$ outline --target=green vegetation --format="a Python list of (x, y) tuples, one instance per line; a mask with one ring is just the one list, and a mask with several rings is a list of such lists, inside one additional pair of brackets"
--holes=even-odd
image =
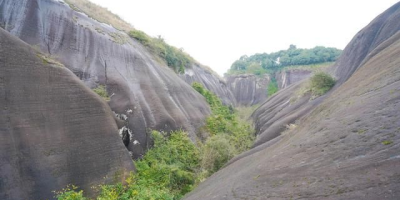
[(83, 12), (89, 16), (90, 17), (100, 22), (105, 23), (111, 25), (117, 29), (127, 32), (133, 29), (133, 26), (121, 19), (118, 15), (114, 14), (108, 10), (108, 9), (95, 4), (90, 2), (89, 0), (65, 0), (66, 3), (73, 9), (79, 12)]
[(250, 148), (253, 142), (254, 138), (252, 127), (247, 123), (239, 120), (237, 115), (232, 107), (223, 105), (220, 99), (216, 95), (211, 92), (207, 90), (199, 83), (194, 82), (192, 85), (193, 88), (205, 97), (207, 101), (211, 108), (212, 114), (206, 120), (205, 130), (210, 133), (211, 137), (222, 134), (226, 135), (229, 142), (235, 151), (234, 154), (237, 154), (246, 150)]
[(109, 97), (105, 86), (103, 85), (99, 85), (99, 86), (93, 89), (93, 91), (101, 97), (106, 101), (110, 101), (110, 97)]
[(272, 96), (274, 94), (278, 91), (278, 85), (276, 80), (273, 76), (273, 78), (271, 78), (271, 80), (267, 88), (267, 90), (268, 96)]
[(389, 145), (393, 143), (393, 142), (389, 140), (386, 140), (381, 143), (384, 145)]
[(149, 36), (143, 32), (138, 30), (133, 30), (129, 32), (129, 36), (135, 39), (141, 43), (145, 46), (152, 52), (157, 55), (166, 62), (168, 66), (175, 70), (175, 72), (184, 73), (185, 68), (190, 67), (190, 64), (194, 63), (194, 59), (182, 50), (172, 46), (166, 43), (163, 38), (159, 36), (158, 38), (153, 38)]
[(333, 77), (326, 73), (322, 72), (318, 72), (311, 77), (310, 82), (310, 89), (311, 93), (315, 96), (320, 96), (324, 94), (332, 88), (335, 84), (335, 80)]
[(268, 54), (266, 53), (260, 54), (256, 54), (249, 57), (247, 56), (243, 56), (238, 60), (233, 63), (227, 74), (240, 74), (247, 73), (259, 75), (262, 74), (267, 73), (271, 74), (282, 69), (291, 67), (313, 65), (323, 63), (327, 63), (332, 62), (336, 60), (342, 51), (335, 48), (329, 48), (318, 46), (314, 48), (310, 49), (299, 49), (294, 45), (290, 45), (289, 49), (276, 52)]
[[(209, 132), (210, 136), (204, 142), (200, 142), (196, 145), (191, 141), (186, 133), (182, 131), (176, 131), (168, 134), (162, 132), (152, 131), (151, 135), (154, 142), (153, 148), (149, 149), (142, 159), (135, 161), (137, 171), (136, 175), (132, 173), (124, 182), (113, 185), (101, 185), (96, 188), (99, 194), (95, 199), (98, 200), (178, 200), (213, 173), (222, 167), (234, 156), (248, 149), (251, 145), (254, 139), (254, 135), (250, 125), (240, 121), (232, 108), (222, 104), (220, 99), (212, 93), (205, 89), (198, 83), (194, 83), (193, 87), (202, 94), (210, 105), (213, 114), (208, 118), (205, 128)], [(84, 195), (83, 191), (73, 186), (56, 193), (57, 200), (89, 200)]]

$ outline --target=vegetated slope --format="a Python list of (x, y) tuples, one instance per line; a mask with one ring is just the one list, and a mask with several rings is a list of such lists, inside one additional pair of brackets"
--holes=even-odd
[(196, 129), (202, 126), (206, 117), (211, 111), (204, 98), (178, 77), (176, 73), (138, 41), (130, 38), (125, 32), (119, 31), (110, 26), (91, 19), (84, 14), (73, 10), (64, 3), (51, 0), (0, 0), (0, 23), (6, 30), (58, 60), (77, 75), (91, 88), (101, 85), (105, 85), (110, 99), (109, 105), (119, 118), (124, 120), (126, 128), (120, 129), (125, 143), (135, 158), (142, 155), (148, 144), (148, 129), (168, 131), (182, 128), (191, 133), (191, 137), (194, 141)]
[[(400, 26), (392, 26), (394, 21), (399, 21), (400, 2), (376, 18), (367, 28), (363, 29), (345, 49), (350, 55), (341, 55), (350, 59), (340, 58), (336, 66), (340, 68), (342, 77), (337, 77), (339, 81), (335, 89), (324, 96), (310, 100), (310, 94), (298, 95), (303, 84), (295, 84), (281, 91), (262, 105), (253, 115), (257, 122), (257, 131), (261, 134), (256, 147), (231, 161), (228, 165), (202, 184), (184, 199), (359, 199), (398, 199), (400, 195), (400, 146), (400, 117), (397, 113), (400, 109), (400, 33), (392, 30), (399, 30)], [(365, 61), (355, 70), (351, 53), (347, 49), (359, 49), (358, 45), (364, 46), (362, 35), (367, 36), (376, 29), (380, 30), (374, 40), (379, 42), (375, 48), (366, 53), (367, 59), (359, 57), (357, 59)], [(392, 24), (389, 33), (382, 32), (388, 24)], [(292, 123), (284, 132), (281, 128)], [(359, 56), (358, 52), (354, 51), (355, 56)], [(349, 72), (344, 72), (347, 65)], [(384, 15), (387, 20), (381, 20)], [(269, 126), (262, 126), (268, 122)], [(276, 137), (271, 136), (276, 133)]]
[(110, 183), (122, 180), (134, 169), (131, 159), (118, 134), (118, 129), (113, 114), (108, 105), (89, 89), (69, 70), (45, 57), (25, 43), (0, 28), (0, 174), (0, 199), (4, 200), (27, 199), (52, 199), (54, 190), (60, 190), (68, 184), (73, 184), (85, 189), (90, 193), (90, 186), (97, 185), (104, 182)]

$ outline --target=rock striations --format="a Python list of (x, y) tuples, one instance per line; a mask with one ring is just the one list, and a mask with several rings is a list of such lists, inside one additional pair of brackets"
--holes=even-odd
[(0, 25), (14, 35), (58, 60), (77, 75), (86, 85), (92, 88), (101, 85), (106, 85), (108, 93), (111, 97), (109, 104), (118, 117), (124, 121), (121, 125), (121, 133), (126, 141), (127, 146), (134, 158), (140, 157), (146, 149), (149, 142), (147, 133), (149, 129), (167, 131), (179, 129), (184, 129), (191, 133), (191, 139), (196, 140), (195, 132), (203, 124), (206, 117), (210, 113), (210, 109), (204, 98), (181, 79), (169, 68), (146, 49), (142, 44), (130, 38), (123, 32), (119, 31), (108, 25), (95, 21), (83, 13), (77, 12), (61, 1), (47, 0), (0, 0)]
[(52, 199), (54, 190), (60, 190), (68, 184), (78, 185), (90, 193), (90, 186), (106, 182), (121, 181), (134, 169), (131, 159), (118, 134), (118, 129), (111, 110), (105, 102), (87, 87), (71, 72), (63, 66), (44, 57), (36, 50), (0, 28), (0, 188), (0, 200), (41, 199)]

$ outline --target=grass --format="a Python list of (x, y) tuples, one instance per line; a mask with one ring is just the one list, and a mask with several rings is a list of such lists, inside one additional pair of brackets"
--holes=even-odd
[(54, 58), (50, 57), (52, 56), (48, 56), (38, 53), (36, 54), (39, 59), (41, 59), (42, 63), (46, 65), (49, 65), (55, 67), (63, 67), (65, 66)]
[(393, 141), (387, 140), (386, 140), (381, 143), (384, 145), (389, 145), (393, 143)]
[(133, 26), (121, 19), (118, 15), (114, 14), (106, 8), (100, 6), (90, 2), (91, 1), (85, 0), (65, 0), (66, 3), (73, 9), (77, 11), (82, 12), (86, 14), (90, 17), (100, 22), (111, 25), (117, 29), (126, 32), (128, 32), (133, 29)]
[(276, 93), (276, 91), (277, 93), (279, 89), (278, 86), (276, 79), (273, 77), (272, 77), (270, 82), (267, 88), (267, 93), (269, 97)]
[(93, 91), (101, 97), (106, 101), (110, 101), (110, 98), (108, 94), (105, 86), (103, 85), (99, 85), (99, 86), (93, 89)]
[(138, 30), (133, 30), (129, 32), (129, 36), (137, 40), (146, 47), (153, 53), (160, 57), (170, 67), (176, 72), (180, 73), (184, 73), (186, 67), (187, 69), (190, 65), (195, 63), (194, 59), (189, 55), (182, 50), (172, 46), (166, 43), (162, 37), (154, 38), (149, 36), (142, 31)]

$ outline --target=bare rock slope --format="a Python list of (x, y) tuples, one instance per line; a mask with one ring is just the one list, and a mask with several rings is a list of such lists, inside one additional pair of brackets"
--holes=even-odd
[(236, 100), (232, 92), (225, 81), (216, 74), (210, 69), (207, 69), (206, 67), (198, 65), (193, 65), (192, 68), (186, 69), (184, 74), (182, 74), (179, 76), (189, 84), (191, 85), (193, 82), (197, 82), (202, 84), (205, 88), (211, 91), (219, 97), (225, 105), (234, 105), (236, 104)]
[[(254, 148), (235, 158), (226, 166), (203, 183), (185, 198), (189, 200), (196, 199), (361, 199), (365, 200), (386, 199), (400, 199), (400, 117), (398, 113), (400, 109), (400, 22), (400, 3), (397, 3), (378, 17), (365, 28), (359, 32), (346, 48), (334, 67), (338, 80), (337, 86), (329, 93), (322, 97), (312, 100), (309, 95), (297, 96), (297, 91), (302, 87), (302, 83), (291, 85), (268, 100), (253, 114), (259, 136)], [(285, 130), (285, 124), (296, 124)]]
[(191, 133), (192, 140), (196, 138), (194, 134), (199, 127), (203, 125), (205, 117), (211, 112), (204, 98), (181, 79), (175, 73), (137, 41), (132, 39), (125, 33), (117, 30), (110, 26), (96, 21), (82, 13), (77, 12), (61, 1), (49, 0), (0, 0), (0, 25), (14, 35), (58, 60), (77, 75), (88, 86), (92, 88), (101, 85), (106, 85), (108, 93), (111, 97), (109, 104), (111, 108), (124, 123), (125, 128), (121, 129), (125, 139), (125, 143), (134, 157), (141, 157), (148, 145), (148, 129), (153, 129), (167, 131), (179, 129), (184, 129)]
[(4, 200), (29, 199), (52, 199), (54, 195), (51, 191), (63, 189), (68, 184), (75, 184), (89, 193), (91, 186), (106, 182), (120, 181), (125, 179), (127, 174), (134, 169), (132, 161), (118, 134), (118, 129), (111, 110), (105, 102), (81, 82), (72, 72), (58, 64), (47, 60), (36, 51), (20, 40), (0, 28), (0, 188), (0, 199)]

